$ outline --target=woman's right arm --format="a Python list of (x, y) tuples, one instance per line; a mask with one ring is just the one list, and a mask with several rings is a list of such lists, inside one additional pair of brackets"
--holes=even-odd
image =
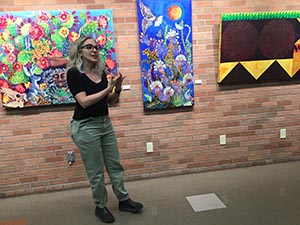
[(113, 87), (114, 86), (108, 86), (107, 88), (101, 91), (94, 94), (88, 95), (87, 96), (85, 91), (82, 91), (76, 94), (75, 97), (78, 103), (84, 108), (86, 108), (94, 104), (102, 99), (106, 96), (112, 91)]
[(107, 87), (101, 91), (90, 95), (87, 95), (81, 78), (82, 76), (78, 70), (74, 68), (72, 68), (68, 70), (67, 75), (67, 80), (69, 88), (77, 102), (82, 106), (80, 107), (86, 108), (91, 106), (99, 101), (105, 97), (110, 93), (111, 93), (117, 81), (117, 79), (112, 77), (109, 78), (107, 83)]

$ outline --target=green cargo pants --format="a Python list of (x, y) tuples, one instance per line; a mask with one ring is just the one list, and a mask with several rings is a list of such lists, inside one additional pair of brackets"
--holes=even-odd
[(101, 208), (105, 207), (107, 200), (107, 191), (105, 186), (104, 173), (104, 165), (106, 169), (112, 184), (112, 188), (119, 201), (125, 200), (129, 198), (127, 189), (124, 186), (123, 178), (124, 174), (124, 169), (120, 163), (119, 153), (117, 139), (109, 116), (102, 116), (98, 117), (91, 117), (81, 120), (71, 120), (71, 137), (79, 149), (84, 166), (91, 185), (92, 193), (95, 204)]

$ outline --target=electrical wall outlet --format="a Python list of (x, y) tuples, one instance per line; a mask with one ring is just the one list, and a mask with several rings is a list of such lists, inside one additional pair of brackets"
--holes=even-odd
[(67, 156), (67, 160), (70, 166), (71, 165), (75, 162), (75, 152), (73, 151), (68, 151)]
[(281, 139), (285, 139), (286, 137), (286, 129), (280, 129), (280, 137)]
[(225, 145), (226, 143), (226, 135), (220, 135), (220, 145)]
[(146, 145), (146, 149), (147, 153), (153, 152), (153, 142), (147, 142)]

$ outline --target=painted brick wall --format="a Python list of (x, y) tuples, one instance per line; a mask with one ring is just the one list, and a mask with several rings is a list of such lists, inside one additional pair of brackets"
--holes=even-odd
[[(109, 111), (118, 137), (122, 162), (126, 169), (126, 179), (129, 180), (230, 168), (256, 165), (300, 159), (299, 139), (300, 131), (299, 85), (269, 86), (261, 86), (231, 90), (222, 90), (217, 83), (219, 19), (221, 13), (232, 12), (299, 10), (300, 2), (283, 0), (271, 0), (267, 1), (255, 0), (217, 0), (213, 1), (193, 0), (193, 54), (195, 79), (203, 79), (203, 84), (195, 87), (195, 107), (189, 110), (179, 110), (161, 113), (145, 113), (143, 109), (141, 89), (136, 4), (134, 0), (0, 0), (0, 11), (52, 10), (61, 9), (101, 9), (105, 8), (113, 10), (117, 55), (120, 71), (128, 76), (125, 83), (131, 86), (131, 90), (123, 92), (120, 103)], [(73, 110), (73, 106), (61, 106), (57, 107), (42, 107), (10, 110), (0, 107), (0, 198), (87, 186), (88, 184), (78, 151), (70, 138), (69, 123)], [(66, 155), (68, 150), (76, 150), (76, 163), (70, 167), (66, 161)], [(287, 139), (279, 139), (279, 128), (287, 128)], [(146, 153), (146, 142), (154, 142), (154, 153)], [(219, 145), (219, 137), (222, 133), (227, 135), (227, 145)]]

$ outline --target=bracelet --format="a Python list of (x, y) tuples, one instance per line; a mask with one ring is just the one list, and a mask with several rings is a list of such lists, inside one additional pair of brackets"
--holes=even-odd
[(120, 94), (122, 90), (122, 89), (119, 90), (115, 89), (114, 91), (115, 93)]

